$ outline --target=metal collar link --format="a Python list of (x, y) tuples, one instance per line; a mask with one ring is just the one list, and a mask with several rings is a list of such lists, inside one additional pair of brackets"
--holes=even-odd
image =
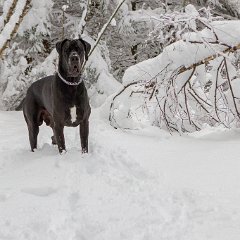
[(58, 75), (61, 80), (66, 84), (72, 86), (76, 86), (80, 84), (83, 80), (82, 76), (81, 76), (79, 81), (77, 82), (70, 82), (63, 78), (61, 74), (58, 72), (57, 73)]

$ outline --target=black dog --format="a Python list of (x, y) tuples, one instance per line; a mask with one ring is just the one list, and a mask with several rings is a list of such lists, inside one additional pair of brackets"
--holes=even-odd
[(84, 60), (88, 60), (88, 54), (91, 48), (90, 44), (81, 39), (75, 40), (70, 40), (66, 39), (56, 44), (56, 48), (59, 55), (58, 73), (54, 75), (43, 78), (33, 83), (29, 88), (23, 103), (23, 112), (28, 127), (30, 144), (32, 152), (37, 146), (37, 136), (39, 132), (39, 126), (44, 122), (53, 129), (52, 143), (58, 145), (59, 152), (61, 153), (66, 150), (63, 130), (65, 126), (77, 127), (80, 123), (80, 133), (82, 152), (88, 152), (88, 144), (89, 124), (88, 120), (90, 115), (91, 110), (86, 89), (81, 76), (81, 70)]

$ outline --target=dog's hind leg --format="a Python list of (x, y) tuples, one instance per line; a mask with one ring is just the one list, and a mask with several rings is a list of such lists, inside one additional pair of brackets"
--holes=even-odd
[(46, 123), (46, 125), (51, 127), (53, 131), (53, 136), (51, 137), (52, 143), (52, 145), (57, 145), (57, 143), (54, 133), (54, 124), (53, 119), (49, 113), (48, 114), (47, 110), (44, 109), (41, 114), (42, 117), (44, 122)]
[(24, 100), (23, 108), (23, 112), (25, 120), (27, 124), (29, 136), (30, 145), (32, 153), (37, 147), (37, 138), (39, 131), (39, 125), (41, 125), (41, 123), (39, 121), (39, 116), (38, 107), (31, 97), (30, 95), (29, 97)]
[(31, 149), (31, 150), (33, 153), (35, 148), (36, 150), (37, 146), (37, 137), (39, 132), (39, 128), (38, 124), (31, 122), (29, 123), (28, 121), (27, 126), (28, 126), (29, 138)]
[(54, 130), (54, 126), (53, 121), (51, 121), (50, 126), (52, 128), (53, 132), (53, 136), (51, 137), (52, 143), (52, 145), (57, 145), (56, 136), (55, 138)]
[(51, 137), (52, 141), (52, 145), (57, 145), (56, 139), (54, 135)]
[(54, 133), (54, 124), (52, 118), (50, 122), (50, 127), (52, 128), (53, 132), (53, 136), (51, 137), (52, 143), (52, 145), (57, 145), (57, 143)]

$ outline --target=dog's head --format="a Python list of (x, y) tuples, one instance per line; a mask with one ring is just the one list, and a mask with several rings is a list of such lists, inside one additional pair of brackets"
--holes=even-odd
[(67, 76), (70, 77), (78, 77), (81, 73), (81, 69), (84, 62), (84, 59), (88, 61), (88, 55), (90, 51), (91, 47), (91, 45), (87, 42), (82, 39), (68, 40), (70, 39), (64, 39), (63, 41), (57, 42), (56, 47), (57, 51), (59, 54), (59, 67), (62, 68), (58, 70), (64, 71)]

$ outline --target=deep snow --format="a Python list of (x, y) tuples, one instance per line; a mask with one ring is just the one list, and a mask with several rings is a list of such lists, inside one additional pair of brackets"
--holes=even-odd
[(122, 131), (111, 128), (107, 122), (99, 117), (98, 110), (94, 110), (90, 122), (90, 152), (87, 156), (80, 153), (78, 128), (66, 128), (65, 133), (68, 152), (64, 155), (59, 155), (56, 147), (51, 146), (51, 130), (45, 126), (41, 126), (39, 138), (39, 149), (34, 153), (30, 153), (26, 125), (20, 112), (0, 112), (0, 239), (33, 240), (149, 240), (240, 240), (240, 132), (236, 130), (226, 130), (219, 128), (207, 128), (197, 133), (181, 137), (177, 135), (171, 136), (167, 133), (156, 128), (150, 127), (136, 131)]

